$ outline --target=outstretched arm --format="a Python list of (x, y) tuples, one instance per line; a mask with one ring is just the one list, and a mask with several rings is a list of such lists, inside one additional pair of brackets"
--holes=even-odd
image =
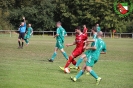
[(66, 44), (67, 47), (70, 46), (76, 45), (76, 42), (71, 43), (73, 44)]
[(106, 54), (106, 52), (102, 52), (99, 54)]
[(94, 50), (98, 49), (94, 46), (95, 47), (87, 47), (86, 50)]
[(57, 34), (53, 36), (55, 37), (54, 38), (60, 35)]
[(33, 34), (33, 29), (32, 28), (30, 36), (31, 35)]
[(25, 24), (26, 22), (25, 17), (22, 17), (22, 18), (24, 21)]
[(94, 42), (96, 40), (94, 39), (90, 39), (92, 40), (88, 40), (85, 42)]

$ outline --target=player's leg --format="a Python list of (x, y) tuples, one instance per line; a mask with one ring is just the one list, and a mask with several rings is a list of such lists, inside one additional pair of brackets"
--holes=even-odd
[(70, 65), (71, 61), (74, 66), (76, 65), (76, 61), (73, 59), (75, 58), (81, 54), (81, 51), (77, 48), (76, 47), (72, 53), (72, 55), (70, 55), (68, 60), (64, 68), (66, 68)]
[(86, 56), (85, 54), (82, 54), (78, 60), (75, 66), (78, 67), (79, 67), (79, 66), (83, 60)]
[(24, 38), (24, 39), (26, 43), (27, 45), (29, 41), (28, 40), (28, 35), (26, 34)]
[(95, 59), (91, 56), (90, 56), (87, 61), (86, 64), (87, 68), (86, 66), (86, 71), (88, 72), (96, 79), (97, 83), (96, 84), (98, 85), (100, 83), (101, 79), (96, 73), (93, 69), (92, 71), (92, 66), (95, 64), (96, 60), (93, 60)]
[(58, 50), (59, 48), (66, 60), (68, 60), (68, 56), (64, 50), (63, 47), (64, 49), (64, 42), (60, 41), (57, 41), (56, 45), (58, 48)]
[(24, 39), (25, 33), (22, 33), (22, 44), (21, 48), (23, 48), (24, 43)]
[(86, 54), (82, 54), (80, 58), (78, 60), (76, 64), (76, 67), (79, 67), (80, 63), (81, 64), (83, 60), (86, 56), (86, 55), (90, 54), (90, 51), (89, 50), (84, 53)]
[(25, 40), (27, 46), (29, 43), (29, 39), (28, 38), (26, 39)]
[[(74, 58), (75, 58), (81, 55), (83, 50), (79, 48), (76, 48), (73, 52), (72, 54)], [(77, 62), (73, 59), (72, 62), (73, 65), (75, 66)]]
[(20, 43), (21, 39), (18, 39), (18, 43), (19, 45), (18, 49), (21, 48), (21, 41)]
[(26, 41), (26, 45), (30, 44), (29, 43), (30, 35), (27, 35)]
[(72, 63), (75, 67), (76, 63), (76, 60), (72, 59)]
[(70, 55), (68, 60), (67, 61), (65, 66), (63, 67), (66, 68), (67, 68), (71, 63), (73, 59), (73, 55)]
[(50, 60), (49, 58), (49, 62), (53, 62), (55, 58), (57, 55), (58, 47), (55, 47), (54, 52), (51, 58)]
[(65, 58), (67, 60), (68, 60), (68, 56), (66, 52), (65, 52), (63, 48), (61, 49), (60, 50)]
[(21, 41), (20, 43), (21, 39), (21, 34), (19, 32), (18, 42), (19, 46), (18, 49), (21, 48)]
[(71, 80), (75, 81), (74, 82), (78, 80), (76, 79), (79, 79), (84, 73), (86, 69), (86, 65), (85, 63), (82, 69), (82, 70), (79, 71), (77, 75), (73, 78), (72, 76), (71, 79)]

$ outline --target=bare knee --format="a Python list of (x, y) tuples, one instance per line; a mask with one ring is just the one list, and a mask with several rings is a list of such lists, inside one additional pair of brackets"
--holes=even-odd
[(83, 54), (82, 53), (81, 58), (85, 59), (83, 58), (86, 58), (86, 56), (87, 55)]
[(87, 66), (86, 69), (86, 71), (90, 72), (92, 69), (90, 66)]

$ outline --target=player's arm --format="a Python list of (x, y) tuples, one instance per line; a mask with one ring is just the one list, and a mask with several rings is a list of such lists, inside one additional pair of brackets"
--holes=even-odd
[(25, 17), (22, 17), (22, 18), (24, 21), (25, 24), (26, 22)]
[(60, 35), (58, 34), (57, 34), (53, 36), (55, 37), (53, 38), (55, 38)]
[(71, 43), (73, 44), (66, 44), (67, 47), (70, 46), (76, 45), (76, 42)]
[(95, 39), (90, 39), (92, 40), (88, 40), (85, 42), (95, 42)]
[(87, 47), (86, 50), (94, 50), (98, 49), (94, 46), (95, 47)]
[(85, 48), (87, 49), (85, 50), (96, 50), (97, 48), (97, 42), (95, 41), (93, 46)]
[(65, 30), (64, 36), (67, 37), (67, 32)]
[(99, 54), (106, 54), (106, 52), (102, 52)]
[(89, 39), (86, 37), (86, 40), (84, 42), (85, 44), (83, 48), (85, 49), (90, 43), (86, 41)]
[(66, 37), (69, 35), (65, 34), (65, 38)]
[(54, 37), (55, 39), (58, 35), (59, 37), (60, 30), (61, 29), (57, 28), (56, 32), (56, 36), (55, 34)]
[(100, 54), (106, 54), (106, 44), (104, 44), (104, 46)]
[(30, 35), (34, 34), (33, 33), (33, 29), (31, 27), (31, 34)]

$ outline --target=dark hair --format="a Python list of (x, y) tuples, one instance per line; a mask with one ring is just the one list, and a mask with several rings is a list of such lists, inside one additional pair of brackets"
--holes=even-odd
[(94, 30), (96, 33), (97, 31), (97, 30), (95, 26), (91, 29)]
[(80, 26), (78, 26), (75, 28), (81, 31), (82, 30)]
[(59, 21), (56, 23), (61, 24), (61, 22)]

